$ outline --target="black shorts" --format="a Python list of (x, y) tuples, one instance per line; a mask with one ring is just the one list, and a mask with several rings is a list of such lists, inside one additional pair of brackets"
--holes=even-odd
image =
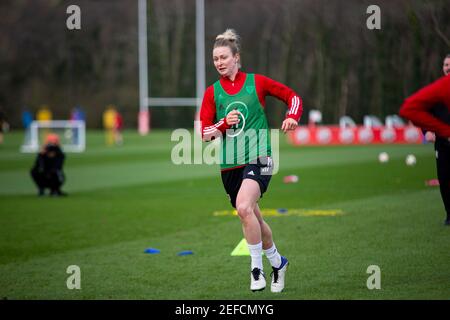
[(242, 167), (234, 169), (223, 171), (221, 173), (222, 180), (225, 190), (229, 197), (231, 203), (234, 208), (236, 208), (236, 199), (242, 183), (243, 179), (251, 179), (256, 181), (259, 185), (261, 194), (260, 197), (265, 193), (268, 187), (270, 180), (272, 176), (273, 167), (272, 158), (262, 158), (257, 160), (257, 164), (248, 164)]

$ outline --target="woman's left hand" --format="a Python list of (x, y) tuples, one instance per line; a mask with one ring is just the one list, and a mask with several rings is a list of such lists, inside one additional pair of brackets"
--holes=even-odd
[(298, 122), (291, 118), (288, 118), (284, 120), (281, 127), (281, 130), (285, 133), (288, 131), (294, 130), (297, 128), (298, 124)]

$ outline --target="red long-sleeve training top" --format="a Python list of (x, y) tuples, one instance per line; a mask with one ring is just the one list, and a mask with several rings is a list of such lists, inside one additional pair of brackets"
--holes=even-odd
[(401, 107), (399, 112), (400, 116), (410, 120), (415, 125), (425, 130), (434, 132), (438, 136), (445, 138), (450, 138), (450, 124), (446, 123), (440, 119), (431, 114), (431, 109), (438, 104), (446, 106), (446, 107), (450, 113), (450, 75), (447, 75), (428, 85), (406, 99)]
[[(262, 106), (265, 107), (265, 96), (271, 96), (276, 97), (289, 106), (289, 111), (285, 117), (299, 121), (303, 111), (302, 101), (301, 97), (290, 88), (274, 80), (259, 74), (255, 74), (255, 83), (257, 95)], [(216, 122), (216, 107), (214, 97), (214, 86), (212, 85), (206, 89), (203, 99), (200, 114), (202, 137), (208, 140), (208, 137), (216, 136), (218, 132), (224, 133), (230, 127), (223, 118)], [(227, 77), (221, 77), (220, 82), (224, 90), (231, 95), (237, 94), (241, 89), (245, 82), (247, 74), (239, 70), (233, 82)]]

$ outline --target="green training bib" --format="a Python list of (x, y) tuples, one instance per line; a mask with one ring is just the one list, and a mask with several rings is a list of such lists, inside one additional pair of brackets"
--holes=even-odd
[(259, 101), (255, 85), (255, 79), (254, 74), (247, 74), (245, 82), (242, 88), (237, 94), (233, 95), (227, 94), (221, 85), (219, 80), (214, 83), (214, 96), (216, 108), (216, 122), (223, 118), (233, 110), (238, 110), (240, 122), (229, 129), (223, 134), (221, 153), (220, 157), (221, 161), (221, 169), (227, 169), (250, 163), (256, 163), (257, 158), (271, 155), (270, 134), (266, 117), (262, 106)]

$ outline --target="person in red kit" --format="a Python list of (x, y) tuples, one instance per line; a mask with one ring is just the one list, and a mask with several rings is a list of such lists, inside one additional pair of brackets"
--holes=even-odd
[[(446, 54), (448, 55), (444, 58), (442, 69), (444, 75), (446, 75), (450, 74), (450, 54)], [(423, 134), (425, 134), (425, 140), (428, 142), (435, 142), (436, 140), (435, 134), (434, 133), (430, 131), (427, 131)]]
[[(435, 145), (437, 173), (440, 186), (441, 195), (446, 211), (446, 215), (445, 225), (450, 226), (450, 73), (450, 58), (447, 68), (444, 61), (444, 72), (446, 75), (433, 83), (423, 88), (405, 100), (399, 111), (400, 116), (410, 120), (415, 125), (425, 131), (435, 133)], [(449, 54), (446, 59), (450, 57)]]
[(123, 137), (122, 133), (123, 127), (123, 118), (120, 112), (118, 111), (116, 111), (115, 116), (114, 129), (113, 127), (114, 133), (114, 140), (117, 146), (118, 145), (122, 145), (123, 143)]
[(239, 37), (234, 30), (229, 29), (217, 36), (214, 44), (213, 53), (214, 65), (221, 78), (206, 89), (203, 99), (200, 114), (202, 137), (205, 142), (217, 138), (221, 139), (221, 177), (226, 192), (241, 221), (243, 232), (251, 255), (250, 290), (255, 291), (265, 290), (266, 284), (265, 275), (263, 271), (262, 254), (263, 250), (270, 262), (272, 270), (271, 292), (281, 292), (284, 288), (288, 259), (280, 255), (273, 241), (272, 232), (269, 226), (262, 217), (258, 202), (267, 189), (271, 176), (273, 166), (268, 128), (265, 105), (265, 96), (274, 96), (290, 107), (281, 128), (285, 133), (296, 128), (303, 110), (301, 97), (287, 86), (262, 75), (241, 72)]

